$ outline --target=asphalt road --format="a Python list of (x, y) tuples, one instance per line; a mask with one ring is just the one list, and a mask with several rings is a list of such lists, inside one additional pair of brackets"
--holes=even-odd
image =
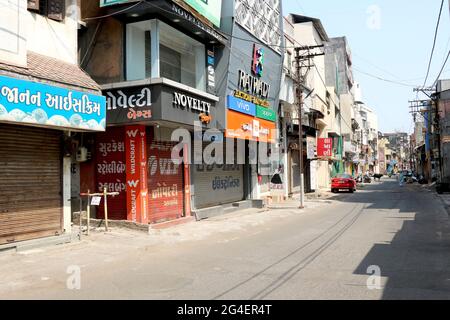
[[(66, 246), (21, 253), (0, 255), (0, 298), (9, 299), (250, 299), (450, 299), (450, 227), (448, 214), (437, 197), (419, 186), (400, 186), (393, 180), (386, 179), (381, 183), (372, 184), (354, 194), (339, 195), (332, 201), (308, 204), (307, 210), (302, 211), (290, 208), (260, 212), (246, 212), (174, 228), (160, 234), (150, 235), (118, 231), (107, 234), (97, 233), (88, 240)], [(81, 275), (73, 282), (73, 277), (78, 267)], [(379, 278), (372, 276), (374, 271), (382, 272)]]

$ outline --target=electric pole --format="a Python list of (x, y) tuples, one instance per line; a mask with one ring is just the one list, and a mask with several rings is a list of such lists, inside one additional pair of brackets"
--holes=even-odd
[(316, 57), (326, 55), (322, 52), (318, 53), (312, 53), (313, 49), (323, 48), (325, 45), (318, 45), (316, 46), (304, 46), (295, 48), (296, 74), (296, 88), (297, 106), (299, 122), (299, 156), (300, 178), (300, 209), (304, 209), (305, 192), (304, 175), (304, 165), (303, 156), (304, 152), (303, 135), (303, 127), (302, 123), (303, 117), (303, 107), (304, 103), (303, 94), (303, 90), (305, 86), (306, 78), (310, 70), (314, 65), (312, 60)]

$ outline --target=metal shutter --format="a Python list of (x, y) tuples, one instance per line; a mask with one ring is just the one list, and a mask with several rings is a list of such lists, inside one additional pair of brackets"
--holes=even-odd
[(184, 165), (177, 165), (172, 162), (171, 156), (172, 150), (175, 144), (170, 142), (159, 142), (148, 139), (148, 177), (149, 199), (149, 219), (150, 223), (155, 223), (173, 220), (181, 218), (185, 215), (184, 206)]
[[(194, 169), (193, 180), (195, 196), (195, 208), (200, 209), (240, 201), (244, 199), (244, 180), (243, 175), (244, 169), (244, 165), (235, 165), (194, 165)], [(226, 146), (224, 143), (224, 159), (226, 159)], [(235, 146), (235, 159), (236, 157), (237, 150)], [(204, 143), (204, 149), (208, 144), (210, 143)]]
[(0, 124), (0, 244), (2, 244), (60, 234), (62, 230), (62, 163), (60, 145), (61, 132), (52, 130), (43, 129), (20, 126)]
[[(97, 190), (89, 190), (92, 192), (102, 192), (106, 186), (109, 192), (117, 192), (120, 194), (115, 197), (108, 197), (108, 218), (114, 220), (127, 220), (126, 174), (125, 135), (125, 127), (109, 127), (107, 131), (96, 135), (96, 144), (95, 157), (96, 161), (95, 169)], [(105, 219), (104, 210), (104, 201), (102, 200), (97, 212), (97, 219)], [(82, 192), (87, 192), (87, 190), (82, 190)]]

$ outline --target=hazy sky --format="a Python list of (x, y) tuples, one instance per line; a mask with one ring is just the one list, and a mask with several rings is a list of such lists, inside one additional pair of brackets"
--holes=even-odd
[[(329, 37), (347, 36), (352, 51), (354, 68), (354, 77), (361, 85), (364, 99), (367, 105), (374, 109), (378, 113), (380, 131), (387, 132), (396, 130), (409, 132), (413, 131), (412, 118), (409, 114), (408, 101), (417, 98), (412, 89), (414, 85), (423, 86), (433, 42), (433, 38), (440, 6), (442, 0), (381, 0), (377, 1), (359, 0), (283, 0), (284, 14), (294, 13), (301, 14), (321, 19)], [(431, 85), (436, 78), (450, 47), (450, 21), (448, 0), (445, 1), (434, 57), (429, 79), (427, 84)], [(364, 74), (360, 71), (390, 80), (410, 84), (411, 87), (381, 81)], [(446, 65), (444, 77), (450, 78), (450, 60)]]

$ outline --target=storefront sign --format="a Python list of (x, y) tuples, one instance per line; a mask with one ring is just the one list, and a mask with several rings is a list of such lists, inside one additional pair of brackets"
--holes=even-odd
[[(212, 27), (209, 26), (202, 22), (191, 14), (191, 13), (185, 10), (178, 5), (174, 3), (172, 3), (172, 12), (173, 12), (181, 17), (186, 20), (190, 22), (198, 27), (208, 34), (210, 35), (222, 43), (226, 43), (226, 39), (218, 32)], [(219, 24), (220, 22), (220, 16), (219, 18)], [(217, 1), (219, 0), (215, 0), (213, 1)]]
[(331, 138), (319, 138), (318, 141), (317, 153), (319, 158), (322, 157), (332, 157), (333, 155), (333, 139)]
[(275, 122), (277, 118), (276, 112), (271, 109), (260, 106), (256, 106), (256, 117), (266, 120)]
[(105, 97), (78, 91), (74, 91), (41, 83), (0, 76), (0, 121), (39, 125), (51, 127), (92, 131), (104, 131), (106, 127), (106, 119)]
[(140, 108), (147, 107), (152, 105), (152, 99), (151, 101), (152, 96), (150, 88), (144, 87), (138, 92), (134, 92), (126, 94), (121, 90), (119, 90), (113, 93), (109, 92), (106, 93), (107, 99), (107, 110), (114, 110), (118, 108), (122, 108), (126, 109), (133, 108)]
[(221, 16), (222, 0), (182, 0), (187, 3), (198, 12), (206, 18), (216, 26), (220, 28)]
[(226, 138), (236, 138), (246, 140), (274, 143), (275, 141), (275, 133), (276, 127), (275, 123), (260, 119), (256, 119), (252, 116), (247, 115), (230, 110), (228, 110), (227, 115), (227, 123)]
[(234, 90), (234, 97), (250, 102), (256, 105), (259, 105), (265, 107), (270, 107), (270, 102), (268, 102), (268, 101), (254, 96), (239, 90)]
[(207, 89), (208, 93), (215, 94), (216, 85), (215, 84), (215, 58), (214, 47), (210, 46), (207, 51)]
[(270, 89), (270, 85), (267, 83), (261, 80), (257, 77), (251, 75), (242, 70), (239, 70), (238, 87), (248, 93), (265, 99), (269, 98)]
[(209, 114), (211, 109), (211, 103), (190, 96), (182, 93), (176, 92), (174, 92), (174, 97), (173, 104), (178, 107), (180, 107), (184, 109), (188, 109), (192, 111), (201, 113), (205, 113)]
[(308, 137), (306, 138), (307, 144), (307, 159), (311, 159), (309, 160), (316, 158), (316, 149), (317, 145), (316, 143), (316, 139), (312, 137)]
[(100, 7), (103, 7), (112, 5), (121, 4), (129, 2), (138, 2), (138, 0), (100, 0)]
[[(119, 196), (108, 198), (108, 214), (111, 219), (126, 220), (126, 165), (125, 150), (124, 127), (113, 127), (104, 132), (96, 135), (95, 168), (96, 192), (103, 192), (106, 187), (109, 192), (118, 192)], [(97, 218), (103, 219), (104, 210), (102, 202), (97, 212)], [(84, 188), (83, 192), (89, 191)]]
[(120, 125), (148, 123), (159, 121), (165, 121), (192, 126), (195, 121), (201, 121), (206, 128), (223, 127), (225, 121), (223, 112), (218, 112), (215, 107), (215, 101), (207, 98), (202, 95), (198, 95), (164, 84), (157, 84), (136, 86), (113, 89), (103, 91), (107, 99), (107, 125)]
[(249, 115), (254, 116), (256, 115), (256, 107), (257, 106), (252, 103), (236, 98), (231, 96), (227, 96), (227, 104), (229, 109), (232, 110)]
[(149, 220), (148, 213), (148, 198), (147, 173), (146, 128), (145, 126), (126, 126), (125, 131), (126, 159), (126, 180), (127, 202), (127, 220), (138, 223), (147, 224)]

